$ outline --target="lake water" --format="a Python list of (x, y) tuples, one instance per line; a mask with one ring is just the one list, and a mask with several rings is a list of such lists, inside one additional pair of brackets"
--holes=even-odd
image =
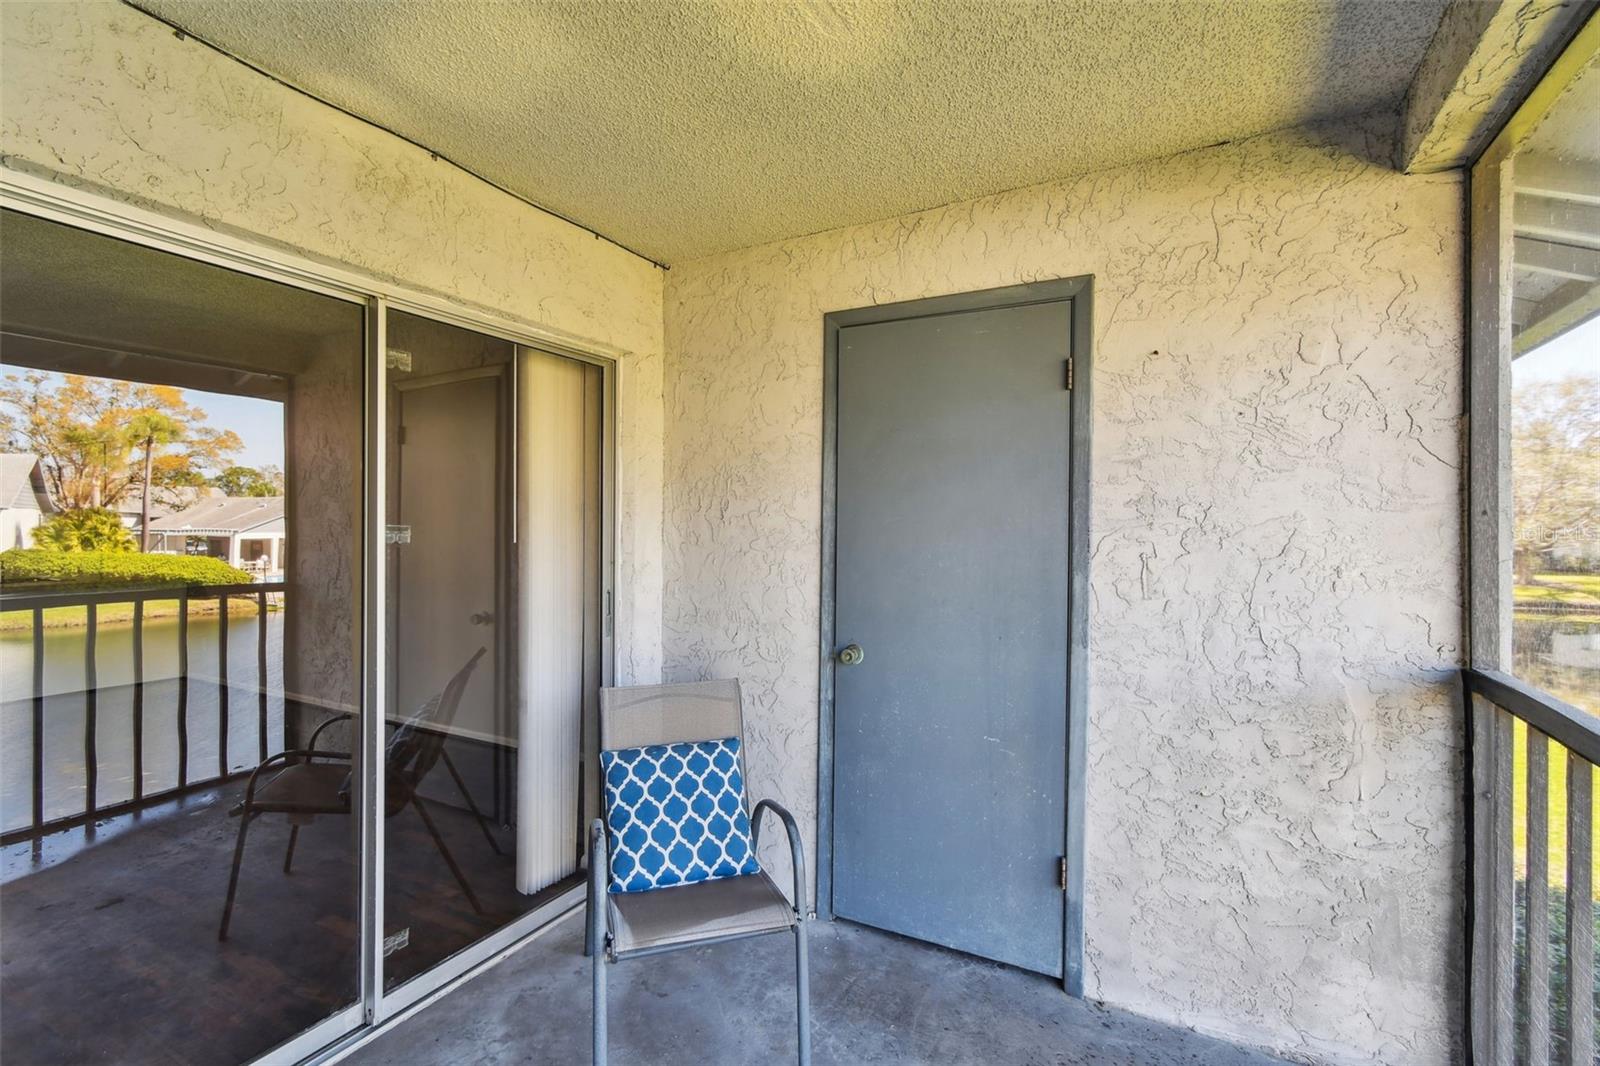
[[(44, 643), (44, 757), (42, 763), (46, 820), (83, 813), (85, 796), (84, 703), (86, 628), (46, 629)], [(96, 664), (99, 690), (96, 712), (97, 807), (133, 798), (133, 626), (114, 622), (97, 627)], [(0, 825), (9, 831), (31, 821), (33, 637), (30, 629), (0, 632), (0, 808)], [(144, 792), (149, 793), (176, 786), (178, 778), (178, 619), (152, 619), (144, 623)], [(188, 772), (191, 782), (217, 775), (220, 742), (218, 664), (220, 626), (216, 614), (193, 614), (189, 620)], [(253, 768), (259, 756), (259, 616), (235, 614), (228, 619), (228, 767), (231, 772)], [(282, 613), (266, 614), (268, 716), (267, 751), (282, 750)]]

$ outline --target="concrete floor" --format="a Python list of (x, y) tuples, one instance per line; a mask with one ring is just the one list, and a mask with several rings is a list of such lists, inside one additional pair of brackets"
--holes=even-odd
[[(1124, 1064), (1128, 1066), (1264, 1066), (1279, 1060), (1184, 1030), (1070, 999), (1049, 979), (843, 922), (812, 924), (811, 933), (814, 1056), (817, 1063)], [(774, 936), (623, 962), (610, 970), (610, 1059), (614, 1063), (782, 1063), (795, 1056), (792, 937)], [(570, 914), (540, 939), (390, 1030), (344, 1061), (363, 1064), (582, 1063), (590, 1056), (589, 960), (583, 958), (580, 917)]]
[[(188, 1066), (247, 1061), (357, 998), (359, 966), (355, 853), (350, 818), (323, 816), (300, 832), (292, 875), (281, 871), (289, 827), (283, 814), (263, 815), (250, 829), (230, 938), (220, 943), (216, 937), (239, 821), (227, 814), (245, 787), (236, 781), (98, 823), (93, 835), (80, 828), (0, 849), (0, 1060), (8, 1066), (159, 1063)], [(502, 830), (502, 856), (492, 851), (469, 814), (438, 802), (429, 808), (485, 911), (474, 913), (413, 810), (384, 820), (388, 855), (387, 930), (410, 929), (409, 944), (385, 960), (388, 984), (402, 982), (523, 914), (541, 901), (515, 891), (514, 847)]]

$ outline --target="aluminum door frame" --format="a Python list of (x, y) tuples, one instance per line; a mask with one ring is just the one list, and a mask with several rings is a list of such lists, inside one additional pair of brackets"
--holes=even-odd
[(1062, 985), (1068, 995), (1083, 997), (1084, 802), (1086, 783), (1088, 601), (1093, 290), (1092, 276), (1084, 275), (826, 313), (824, 317), (820, 627), (819, 642), (819, 709), (817, 917), (833, 920), (835, 594), (837, 498), (837, 424), (839, 331), (846, 327), (963, 312), (1062, 302), (1070, 304), (1069, 377), (1063, 383), (1070, 391), (1067, 647), (1066, 764), (1065, 877)]
[(363, 805), (358, 841), (359, 991), (356, 1000), (262, 1053), (253, 1063), (332, 1062), (373, 1039), (388, 1026), (529, 943), (584, 901), (582, 877), (560, 894), (392, 990), (382, 989), (383, 834), (378, 829), (382, 816), (384, 731), (380, 723), (386, 688), (386, 563), (384, 549), (387, 475), (385, 394), (387, 383), (387, 312), (392, 309), (478, 332), (602, 368), (601, 546), (601, 684), (613, 682), (617, 654), (614, 609), (617, 587), (620, 534), (618, 489), (621, 464), (622, 375), (630, 372), (628, 351), (602, 342), (578, 339), (535, 321), (469, 305), (356, 268), (326, 262), (268, 244), (259, 236), (230, 234), (87, 189), (20, 172), (0, 169), (0, 207), (360, 305), (365, 309), (363, 388), (363, 523), (360, 568), (362, 583), (362, 734), (355, 752)]

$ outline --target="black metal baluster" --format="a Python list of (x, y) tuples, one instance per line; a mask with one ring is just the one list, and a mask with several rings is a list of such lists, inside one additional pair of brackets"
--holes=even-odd
[(43, 824), (44, 711), (45, 707), (44, 682), (44, 613), (42, 608), (35, 607), (32, 612), (33, 632), (32, 764), (32, 825), (36, 829)]
[(268, 672), (267, 649), (267, 594), (265, 590), (257, 592), (258, 608), (257, 635), (258, 667), (258, 761), (264, 762), (268, 757)]
[(132, 652), (134, 676), (133, 699), (133, 799), (137, 801), (143, 798), (144, 784), (144, 673), (143, 632), (144, 600), (137, 597), (133, 603), (133, 641)]
[(229, 713), (228, 660), (228, 594), (222, 591), (218, 596), (219, 621), (218, 626), (218, 669), (219, 673), (218, 690), (218, 727), (219, 731), (218, 778), (226, 777), (228, 772)]
[(85, 650), (85, 712), (84, 735), (85, 785), (85, 825), (91, 829), (97, 805), (97, 782), (98, 774), (97, 741), (97, 604), (92, 601), (86, 605), (87, 627)]
[(186, 787), (188, 779), (188, 707), (189, 685), (188, 656), (188, 595), (185, 589), (179, 596), (178, 651), (178, 679), (177, 722), (178, 754), (178, 785), (180, 789)]

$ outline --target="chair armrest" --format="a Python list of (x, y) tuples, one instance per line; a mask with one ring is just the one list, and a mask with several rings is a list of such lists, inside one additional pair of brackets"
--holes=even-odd
[(311, 735), (306, 745), (307, 749), (315, 749), (317, 745), (317, 739), (327, 727), (336, 723), (347, 721), (354, 717), (350, 712), (333, 712), (331, 716), (319, 723)]
[(609, 860), (605, 824), (602, 819), (596, 817), (591, 824), (590, 833), (588, 893), (589, 912), (586, 917), (593, 949), (597, 953), (606, 951), (606, 940), (609, 933), (609, 910), (606, 906), (607, 882), (609, 874)]
[(774, 800), (765, 799), (756, 804), (752, 814), (752, 850), (758, 848), (763, 814), (769, 810), (780, 819), (784, 826), (790, 843), (794, 884), (794, 907), (798, 916), (803, 920), (806, 913), (808, 900), (802, 837), (796, 821), (790, 812)]

